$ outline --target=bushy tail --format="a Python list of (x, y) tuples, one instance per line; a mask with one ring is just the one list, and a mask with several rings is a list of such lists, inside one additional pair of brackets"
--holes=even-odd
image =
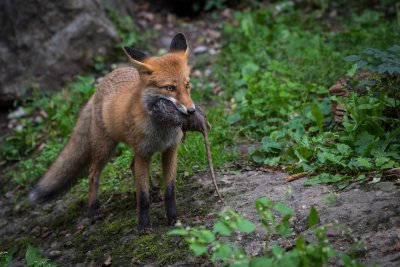
[(90, 133), (92, 101), (89, 101), (81, 112), (72, 134), (68, 142), (49, 169), (40, 180), (36, 186), (30, 191), (29, 196), (30, 201), (35, 202), (49, 199), (67, 190), (80, 178), (86, 174), (89, 166), (91, 153), (89, 136), (90, 138)]

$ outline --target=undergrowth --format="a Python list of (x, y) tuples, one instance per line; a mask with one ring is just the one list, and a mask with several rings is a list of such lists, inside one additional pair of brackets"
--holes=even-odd
[[(223, 35), (225, 42), (214, 70), (224, 90), (224, 98), (230, 102), (229, 122), (244, 138), (259, 142), (261, 146), (250, 148), (251, 160), (259, 164), (270, 166), (285, 165), (285, 170), (292, 173), (309, 172), (315, 176), (307, 184), (338, 182), (341, 187), (354, 179), (362, 180), (368, 178), (371, 173), (378, 180), (383, 170), (400, 166), (399, 114), (400, 104), (399, 98), (400, 52), (398, 46), (393, 46), (399, 38), (399, 24), (395, 21), (383, 20), (384, 14), (376, 11), (365, 10), (360, 13), (350, 13), (349, 18), (331, 19), (320, 19), (312, 12), (306, 13), (292, 5), (280, 4), (262, 8), (253, 12), (235, 13), (235, 21), (225, 26)], [(348, 79), (345, 88), (351, 92), (348, 98), (330, 96), (327, 89), (347, 73)], [(338, 131), (339, 125), (332, 120), (331, 107), (332, 101), (338, 101), (346, 110), (343, 123), (344, 131)], [(365, 81), (357, 81), (354, 77), (358, 69), (365, 69), (375, 72)], [(353, 67), (346, 59), (358, 62)], [(364, 59), (359, 56), (364, 50), (366, 54)], [(363, 88), (361, 93), (354, 88)]]
[[(241, 216), (231, 209), (219, 214), (219, 219), (214, 225), (212, 230), (201, 228), (184, 227), (181, 223), (177, 229), (170, 231), (169, 234), (182, 236), (194, 254), (198, 257), (204, 254), (215, 266), (249, 266), (253, 267), (282, 266), (327, 266), (334, 261), (340, 261), (342, 266), (364, 266), (354, 258), (354, 255), (340, 252), (334, 249), (329, 243), (327, 236), (327, 226), (321, 227), (316, 226), (319, 221), (317, 209), (312, 208), (308, 217), (308, 224), (307, 237), (303, 234), (297, 236), (294, 241), (289, 239), (293, 233), (290, 221), (293, 215), (293, 211), (289, 207), (282, 203), (278, 202), (274, 202), (265, 198), (259, 198), (256, 202), (256, 209), (260, 217), (260, 223), (266, 231), (264, 239), (265, 243), (264, 250), (260, 253), (264, 256), (253, 256), (249, 255), (237, 240), (236, 236), (240, 235), (244, 236), (254, 234), (256, 227), (254, 223)], [(294, 244), (290, 248), (283, 246), (285, 242)], [(275, 241), (279, 238), (280, 242)]]

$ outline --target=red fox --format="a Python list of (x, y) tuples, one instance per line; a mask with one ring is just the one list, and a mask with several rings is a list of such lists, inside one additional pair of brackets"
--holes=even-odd
[(161, 125), (149, 115), (149, 105), (154, 99), (163, 98), (173, 102), (177, 109), (184, 114), (191, 114), (197, 111), (190, 95), (191, 88), (189, 79), (190, 69), (187, 63), (189, 50), (185, 34), (179, 33), (172, 40), (168, 53), (157, 57), (150, 57), (140, 51), (127, 47), (122, 48), (135, 68), (129, 67), (116, 69), (107, 75), (99, 84), (96, 91), (82, 110), (69, 140), (55, 161), (29, 194), (29, 199), (33, 202), (50, 198), (67, 189), (89, 169), (89, 210), (92, 215), (100, 206), (98, 195), (99, 182), (102, 171), (118, 142), (122, 142), (132, 147), (135, 153), (131, 168), (135, 178), (139, 224), (138, 229), (140, 234), (146, 234), (151, 232), (151, 227), (149, 215), (149, 168), (152, 155), (156, 152), (161, 152), (164, 187), (164, 200), (167, 218), (169, 225), (175, 223), (177, 216), (175, 193), (175, 181), (177, 166), (178, 146), (183, 135), (181, 128), (168, 125)]

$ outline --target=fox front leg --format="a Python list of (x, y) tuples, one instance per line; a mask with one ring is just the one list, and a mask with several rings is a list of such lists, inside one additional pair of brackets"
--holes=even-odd
[(141, 235), (149, 234), (152, 233), (151, 224), (149, 214), (150, 207), (149, 192), (149, 184), (150, 162), (150, 158), (146, 157), (143, 157), (139, 155), (135, 155), (131, 168), (134, 175), (136, 187), (136, 195), (138, 215), (139, 222), (138, 229), (138, 233)]
[(178, 151), (177, 147), (171, 147), (162, 153), (162, 166), (163, 172), (164, 194), (164, 201), (168, 223), (170, 225), (174, 225), (177, 219), (177, 211), (175, 189), (175, 183), (177, 168), (177, 163)]

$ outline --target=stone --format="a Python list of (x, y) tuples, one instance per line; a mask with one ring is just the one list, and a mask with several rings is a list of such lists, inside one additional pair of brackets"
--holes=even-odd
[(59, 257), (62, 253), (61, 251), (57, 250), (53, 250), (49, 252), (49, 258), (52, 259)]
[[(106, 15), (104, 5), (109, 1), (91, 0), (59, 0), (51, 1), (29, 0), (16, 0), (14, 1), (0, 1), (0, 47), (0, 109), (8, 109), (14, 101), (23, 99), (32, 89), (38, 87), (42, 90), (58, 90), (75, 75), (79, 73), (92, 64), (95, 55), (108, 56), (119, 38), (116, 28)], [(130, 1), (116, 1), (119, 10), (123, 9), (122, 4)]]
[(195, 47), (193, 51), (195, 54), (199, 54), (207, 52), (208, 48), (205, 46), (199, 46)]

